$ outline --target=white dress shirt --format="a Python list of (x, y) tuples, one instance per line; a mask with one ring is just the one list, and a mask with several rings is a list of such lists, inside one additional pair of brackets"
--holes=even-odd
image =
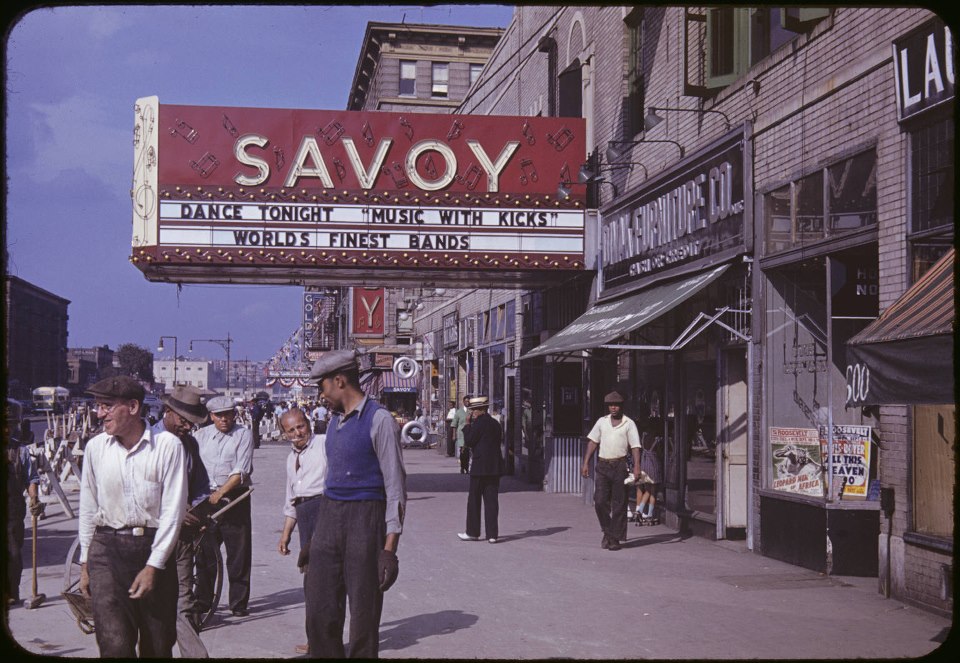
[(211, 490), (215, 490), (224, 485), (232, 474), (241, 474), (241, 485), (248, 485), (253, 469), (252, 461), (253, 453), (252, 434), (250, 430), (242, 426), (236, 425), (227, 433), (221, 432), (212, 424), (200, 429), (195, 436), (198, 442), (201, 458), (209, 476)]
[(129, 527), (157, 527), (148, 562), (150, 566), (162, 569), (174, 548), (186, 509), (187, 483), (183, 448), (180, 439), (169, 432), (155, 433), (147, 426), (140, 439), (129, 451), (113, 436), (101, 432), (86, 444), (81, 482), (79, 517), (79, 533), (81, 545), (80, 562), (86, 562), (90, 544), (97, 526), (105, 526), (118, 529)]
[(288, 457), (286, 464), (286, 487), (283, 511), (284, 516), (296, 519), (296, 511), (293, 505), (293, 499), (303, 497), (311, 497), (322, 494), (325, 488), (326, 464), (325, 435), (313, 435), (300, 453), (294, 447)]
[(599, 444), (598, 456), (602, 459), (614, 459), (624, 457), (628, 454), (629, 450), (640, 446), (639, 434), (635, 422), (627, 416), (623, 416), (619, 424), (615, 425), (609, 414), (598, 420), (588, 435), (588, 439)]

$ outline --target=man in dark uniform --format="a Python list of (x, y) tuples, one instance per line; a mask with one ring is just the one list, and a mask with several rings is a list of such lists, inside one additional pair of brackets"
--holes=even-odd
[(498, 515), (499, 511), (498, 494), (503, 462), (501, 453), (502, 427), (488, 412), (489, 400), (485, 395), (469, 399), (467, 405), (468, 413), (467, 424), (464, 429), (465, 447), (471, 450), (470, 483), (467, 505), (466, 532), (457, 535), (463, 541), (478, 541), (480, 536), (481, 502), (483, 506), (484, 516), (484, 527), (487, 540), (491, 543), (496, 543), (498, 538)]
[(25, 538), (25, 526), (26, 504), (24, 500), (24, 491), (28, 492), (31, 515), (39, 516), (42, 511), (42, 506), (38, 499), (39, 476), (34, 462), (22, 433), (22, 405), (8, 398), (4, 423), (4, 443), (7, 459), (7, 572), (4, 578), (4, 588), (3, 595), (8, 605), (20, 602), (19, 588), (23, 567), (22, 550)]
[[(324, 493), (318, 500), (316, 520), (324, 525), (315, 528), (310, 547), (305, 581), (306, 615), (309, 655), (315, 658), (377, 658), (379, 650), (379, 627), (384, 593), (391, 587), (398, 575), (397, 550), (406, 501), (405, 472), (402, 461), (399, 428), (390, 413), (361, 391), (355, 351), (341, 350), (325, 353), (312, 367), (310, 379), (318, 384), (322, 396), (337, 413), (330, 421), (326, 434), (327, 473)], [(343, 640), (345, 601), (349, 601), (350, 617), (349, 648), (345, 651)]]

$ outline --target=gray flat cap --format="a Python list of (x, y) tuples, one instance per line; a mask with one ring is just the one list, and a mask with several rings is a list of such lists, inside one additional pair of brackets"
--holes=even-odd
[(235, 411), (235, 404), (231, 398), (226, 396), (217, 396), (206, 402), (206, 407), (210, 413), (219, 413), (227, 411)]
[(338, 350), (324, 353), (313, 365), (310, 372), (309, 380), (315, 383), (319, 383), (323, 378), (340, 371), (351, 370), (358, 370), (357, 353), (353, 350)]

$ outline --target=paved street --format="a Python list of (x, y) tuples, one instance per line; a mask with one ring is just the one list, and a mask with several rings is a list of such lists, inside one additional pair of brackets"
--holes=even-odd
[[(578, 659), (665, 658), (893, 658), (922, 656), (936, 649), (950, 627), (950, 621), (880, 596), (875, 578), (827, 577), (753, 554), (742, 543), (683, 538), (663, 526), (629, 529), (629, 541), (620, 552), (602, 550), (595, 514), (578, 496), (543, 494), (509, 477), (503, 480), (499, 544), (460, 542), (455, 535), (464, 528), (467, 478), (459, 475), (456, 463), (432, 450), (409, 450), (405, 452), (409, 491), (408, 518), (399, 551), (401, 576), (386, 596), (381, 631), (381, 655), (385, 658), (573, 658)], [(281, 558), (275, 550), (281, 527), (282, 475), (287, 445), (268, 442), (255, 452), (254, 539), (251, 616), (236, 619), (224, 608), (201, 635), (212, 656), (222, 658), (293, 658), (295, 645), (305, 642), (301, 577), (295, 567), (296, 554)], [(39, 583), (48, 600), (34, 611), (17, 606), (9, 612), (9, 632), (26, 650), (51, 656), (96, 657), (95, 636), (82, 634), (60, 594), (65, 556), (78, 526), (53, 502), (39, 528)], [(20, 595), (30, 596), (29, 527)], [(77, 500), (76, 482), (67, 483), (72, 502)]]

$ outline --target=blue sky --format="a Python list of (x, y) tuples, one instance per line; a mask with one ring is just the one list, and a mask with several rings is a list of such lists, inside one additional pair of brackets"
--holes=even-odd
[[(231, 358), (268, 359), (299, 325), (302, 287), (185, 285), (178, 294), (176, 285), (148, 282), (130, 262), (133, 106), (138, 97), (157, 95), (163, 104), (344, 109), (367, 21), (507, 27), (513, 8), (505, 5), (393, 6), (62, 6), (33, 10), (8, 27), (6, 44), (5, 137), (6, 192), (5, 231), (9, 272), (69, 300), (69, 347), (133, 343), (155, 350), (160, 335), (177, 335), (182, 355), (190, 339), (234, 337)], [(223, 351), (211, 344), (198, 344), (196, 355), (222, 359)]]

